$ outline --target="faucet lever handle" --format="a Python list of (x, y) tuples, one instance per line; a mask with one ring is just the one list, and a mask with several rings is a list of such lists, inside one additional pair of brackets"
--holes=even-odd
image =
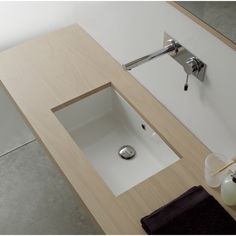
[(184, 69), (185, 71), (188, 75), (195, 73), (193, 72), (199, 71), (201, 70), (200, 65), (200, 64), (199, 60), (195, 57), (192, 57), (188, 59), (185, 61)]
[(191, 57), (187, 59), (184, 64), (184, 69), (187, 75), (186, 81), (184, 86), (184, 90), (187, 91), (188, 89), (188, 79), (189, 75), (191, 75), (198, 76), (199, 74), (203, 69), (205, 65), (205, 64), (198, 59), (199, 58), (193, 57)]
[(184, 91), (187, 91), (188, 89), (188, 82), (189, 74), (187, 74), (186, 81), (184, 87)]

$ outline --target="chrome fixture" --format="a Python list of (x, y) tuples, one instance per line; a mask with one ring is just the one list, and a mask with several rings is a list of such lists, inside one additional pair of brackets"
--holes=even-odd
[(206, 66), (206, 64), (199, 59), (189, 51), (181, 45), (181, 44), (166, 33), (164, 35), (164, 48), (151, 54), (145, 56), (128, 63), (123, 65), (122, 66), (124, 70), (130, 70), (144, 63), (149, 61), (162, 55), (168, 54), (184, 67), (185, 73), (186, 71), (187, 76), (184, 88), (185, 92), (188, 88), (188, 79), (190, 75), (192, 75), (201, 81), (204, 81)]
[(156, 58), (160, 56), (164, 55), (168, 53), (174, 53), (174, 55), (178, 53), (178, 50), (181, 46), (178, 42), (172, 39), (168, 39), (167, 41), (167, 45), (163, 46), (165, 47), (155, 52), (142, 57), (135, 60), (126, 64), (122, 65), (123, 69), (126, 70), (130, 70), (138, 66)]
[(184, 69), (187, 75), (186, 81), (184, 86), (184, 90), (187, 91), (188, 89), (188, 79), (191, 74), (195, 76), (200, 80), (203, 81), (204, 79), (204, 75), (205, 65), (202, 61), (195, 57), (188, 58), (184, 65)]
[[(203, 62), (189, 51), (185, 48), (182, 45), (181, 47), (176, 55), (172, 54), (169, 54), (172, 58), (176, 60), (179, 64), (183, 66), (184, 70), (185, 71), (187, 75), (184, 87), (184, 90), (187, 91), (188, 89), (188, 80), (190, 75), (192, 75), (196, 78), (201, 81), (204, 81), (205, 76), (206, 64)], [(166, 42), (170, 39), (174, 39), (166, 33), (164, 35), (164, 45), (165, 45), (169, 44)]]
[(118, 152), (119, 156), (124, 159), (128, 160), (132, 158), (136, 155), (136, 151), (135, 150), (132, 146), (128, 145), (125, 145), (121, 147)]

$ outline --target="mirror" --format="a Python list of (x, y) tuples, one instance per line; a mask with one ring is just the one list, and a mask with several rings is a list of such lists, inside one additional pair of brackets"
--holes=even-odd
[(168, 2), (173, 6), (189, 17), (197, 23), (213, 34), (217, 37), (222, 41), (235, 50), (236, 50), (236, 2), (222, 1), (223, 2), (205, 1), (180, 1), (176, 2)]

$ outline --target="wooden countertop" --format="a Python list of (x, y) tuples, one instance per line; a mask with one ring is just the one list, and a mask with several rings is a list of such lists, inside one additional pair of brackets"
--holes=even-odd
[[(108, 234), (143, 234), (139, 219), (167, 203), (194, 185), (203, 185), (223, 206), (236, 220), (236, 208), (230, 208), (222, 204), (220, 197), (219, 190), (208, 188), (205, 183), (203, 173), (204, 159), (210, 151), (187, 129), (158, 101), (139, 83), (127, 72), (123, 71), (120, 65), (82, 29), (77, 25), (73, 25), (61, 30), (45, 35), (6, 51), (0, 53), (0, 80), (52, 158), (57, 164), (104, 231)], [(182, 159), (116, 198), (85, 157), (83, 153), (55, 116), (52, 110), (77, 100), (88, 94), (110, 85), (116, 89)]]

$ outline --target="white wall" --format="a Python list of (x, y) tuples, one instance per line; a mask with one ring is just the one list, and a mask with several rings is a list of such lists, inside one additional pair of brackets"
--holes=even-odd
[(223, 43), (165, 2), (63, 2), (59, 3), (55, 2), (8, 3), (0, 2), (0, 50), (11, 46), (38, 35), (72, 23), (77, 22), (86, 30), (120, 63), (124, 63), (158, 49), (162, 47), (163, 35), (165, 31), (181, 42), (187, 48), (207, 64), (207, 77), (204, 83), (191, 78), (188, 92), (183, 91), (184, 82), (186, 77), (182, 67), (167, 55), (134, 69), (131, 73), (158, 98), (161, 102), (214, 152), (220, 152), (228, 156), (236, 155), (236, 116), (235, 101), (236, 75), (235, 71), (236, 61), (236, 53)]
[[(50, 2), (46, 3), (34, 2), (0, 2), (0, 51), (1, 51), (14, 46), (26, 40), (39, 35), (76, 22), (78, 5), (76, 3), (62, 2), (54, 3)], [(0, 87), (0, 156), (30, 141), (34, 140), (34, 137), (31, 131), (26, 125), (22, 117), (16, 108), (14, 104), (9, 98), (4, 89)]]
[(12, 150), (25, 144), (33, 140), (34, 140), (34, 136), (30, 130), (26, 125), (21, 115), (17, 110), (14, 103), (12, 101), (9, 97), (5, 90), (0, 85), (0, 141), (0, 157), (5, 154)]

